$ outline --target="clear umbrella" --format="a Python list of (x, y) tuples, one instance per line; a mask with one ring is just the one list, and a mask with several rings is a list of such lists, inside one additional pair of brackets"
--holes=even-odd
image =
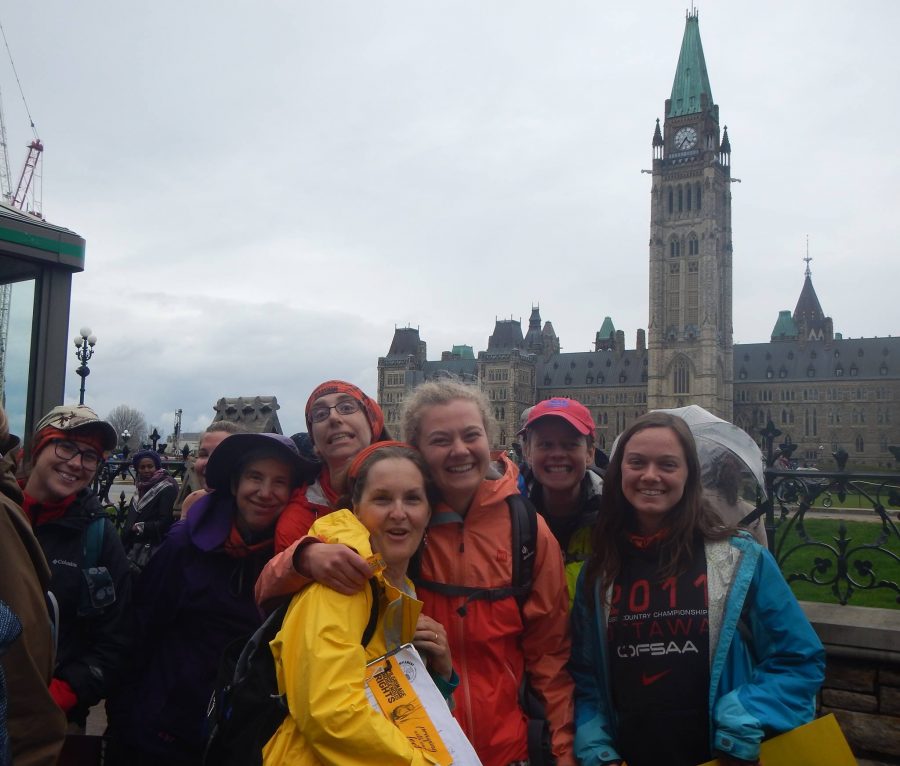
[(752, 476), (762, 497), (765, 497), (764, 461), (761, 449), (747, 433), (737, 426), (714, 415), (698, 405), (690, 405), (680, 408), (661, 410), (684, 420), (689, 427), (696, 441), (704, 485), (715, 484), (717, 476), (729, 462), (729, 455), (740, 461), (742, 469)]
[[(659, 410), (680, 418), (688, 425), (696, 442), (704, 485), (717, 484), (717, 476), (724, 469), (733, 466), (731, 458), (737, 459), (742, 474), (752, 478), (762, 496), (765, 497), (765, 483), (763, 471), (764, 462), (761, 450), (754, 440), (744, 431), (735, 425), (714, 415), (698, 405), (690, 405), (685, 407)], [(616, 449), (618, 438), (613, 446), (612, 453)]]

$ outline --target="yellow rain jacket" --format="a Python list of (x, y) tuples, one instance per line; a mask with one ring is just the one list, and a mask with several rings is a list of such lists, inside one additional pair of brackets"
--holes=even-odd
[[(264, 766), (303, 766), (315, 764), (354, 766), (414, 764), (424, 766), (432, 762), (422, 751), (411, 746), (404, 735), (379, 712), (373, 709), (364, 694), (366, 663), (412, 639), (422, 603), (399, 590), (377, 574), (380, 595), (377, 628), (367, 648), (360, 643), (371, 613), (372, 592), (369, 587), (349, 597), (315, 582), (293, 598), (280, 631), (270, 645), (274, 657), (279, 691), (287, 694), (289, 714), (263, 750)], [(372, 555), (368, 531), (349, 510), (339, 510), (320, 518), (309, 532), (325, 540), (347, 544), (365, 558)]]

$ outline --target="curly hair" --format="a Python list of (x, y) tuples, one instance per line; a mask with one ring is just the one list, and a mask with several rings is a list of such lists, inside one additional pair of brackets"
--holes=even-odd
[(660, 543), (661, 579), (678, 575), (689, 567), (697, 537), (711, 540), (726, 539), (735, 531), (725, 524), (703, 495), (696, 445), (688, 427), (682, 419), (663, 412), (650, 412), (636, 420), (622, 435), (608, 465), (596, 523), (592, 533), (592, 551), (585, 567), (586, 582), (592, 589), (598, 581), (603, 592), (611, 586), (621, 569), (628, 532), (635, 529), (635, 511), (623, 494), (621, 471), (625, 452), (631, 438), (642, 431), (653, 428), (666, 428), (674, 433), (684, 453), (688, 473), (682, 497), (666, 516), (667, 535)]
[(486, 396), (477, 386), (465, 384), (453, 376), (425, 382), (414, 389), (404, 404), (401, 417), (403, 437), (411, 446), (418, 447), (420, 435), (419, 431), (425, 410), (435, 405), (444, 405), (457, 400), (469, 401), (475, 404), (482, 418), (486, 434), (491, 442), (496, 431), (496, 422), (491, 413), (490, 406)]

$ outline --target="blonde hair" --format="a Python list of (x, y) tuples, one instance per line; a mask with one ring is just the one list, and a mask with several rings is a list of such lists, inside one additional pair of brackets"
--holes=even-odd
[(493, 437), (496, 431), (496, 422), (492, 416), (489, 403), (485, 394), (474, 385), (465, 384), (452, 376), (426, 382), (415, 388), (404, 403), (401, 419), (404, 440), (413, 446), (418, 447), (420, 435), (419, 431), (425, 411), (432, 406), (444, 405), (457, 400), (462, 400), (475, 404), (482, 418), (483, 424), (489, 441), (493, 441)]

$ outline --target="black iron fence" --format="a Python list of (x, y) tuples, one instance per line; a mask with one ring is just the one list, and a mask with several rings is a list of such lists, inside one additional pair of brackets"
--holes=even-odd
[[(775, 445), (781, 433), (770, 421), (762, 432), (766, 462), (765, 477), (767, 498), (758, 504), (757, 513), (764, 518), (769, 546), (789, 583), (802, 582), (829, 589), (840, 605), (847, 604), (855, 593), (866, 591), (891, 591), (900, 606), (900, 528), (900, 473), (868, 473), (847, 470), (848, 453), (840, 449), (832, 455), (835, 465), (834, 470), (794, 469), (788, 466), (796, 445), (787, 442)], [(817, 537), (810, 523), (814, 518), (833, 518), (838, 527), (825, 538)], [(862, 535), (848, 533), (847, 519), (867, 521), (872, 531)]]

